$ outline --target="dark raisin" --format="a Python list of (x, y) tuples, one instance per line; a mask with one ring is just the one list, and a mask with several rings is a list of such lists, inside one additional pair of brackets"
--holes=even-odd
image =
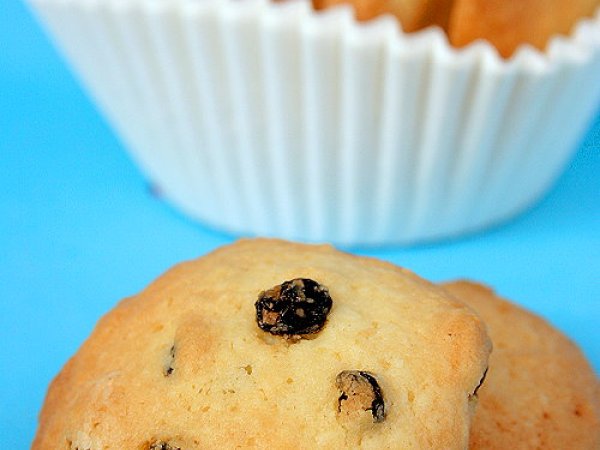
[(150, 445), (149, 450), (181, 450), (181, 448), (175, 446), (163, 441), (156, 441)]
[(486, 368), (480, 381), (478, 385), (470, 396), (471, 397), (477, 397), (478, 395), (478, 391), (484, 382), (486, 378), (488, 371), (489, 368)]
[(371, 411), (372, 416), (375, 423), (383, 422), (385, 418), (385, 408), (383, 396), (381, 389), (374, 375), (370, 372), (354, 370), (347, 370), (339, 373), (336, 378), (336, 385), (341, 393), (338, 400), (338, 412), (347, 415), (361, 411)]
[(175, 345), (173, 345), (170, 349), (166, 364), (165, 365), (163, 369), (163, 373), (165, 377), (169, 376), (173, 373), (174, 369), (173, 365), (175, 356)]
[(181, 450), (181, 448), (175, 446), (163, 441), (156, 441), (150, 445), (149, 450)]
[(256, 319), (259, 327), (263, 330), (275, 335), (290, 336), (307, 335), (320, 331), (324, 325), (332, 306), (332, 301), (327, 288), (313, 280), (304, 278), (297, 278), (281, 284), (261, 293), (255, 304), (256, 310)]

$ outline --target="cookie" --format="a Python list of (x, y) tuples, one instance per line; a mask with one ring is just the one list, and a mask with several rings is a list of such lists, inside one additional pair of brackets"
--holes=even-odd
[(510, 57), (520, 45), (528, 44), (543, 51), (549, 40), (556, 35), (568, 35), (580, 19), (593, 16), (600, 6), (600, 0), (366, 0), (312, 0), (316, 10), (328, 8), (340, 4), (351, 4), (359, 21), (369, 20), (385, 14), (391, 14), (397, 19), (405, 32), (414, 32), (430, 26), (439, 26), (445, 31), (451, 44), (456, 47), (462, 47), (480, 39), (486, 40), (494, 46), (503, 57)]
[(313, 0), (314, 9), (320, 10), (340, 4), (348, 4), (352, 5), (357, 19), (362, 21), (371, 19), (386, 14), (390, 14), (397, 18), (402, 28), (406, 32), (413, 32), (431, 25), (436, 25), (445, 26), (450, 12), (451, 4), (451, 0)]
[(138, 295), (125, 300), (99, 322), (94, 332), (51, 384), (43, 409), (33, 449), (209, 449), (213, 448), (328, 449), (352, 448), (461, 449), (467, 446), (475, 392), (486, 369), (490, 345), (483, 323), (471, 310), (439, 288), (398, 267), (372, 259), (347, 255), (327, 246), (309, 246), (274, 240), (243, 240), (197, 260), (177, 265)]
[(579, 349), (565, 336), (541, 318), (495, 295), (493, 291), (484, 286), (464, 281), (459, 281), (442, 285), (451, 293), (475, 309), (485, 321), (494, 346), (486, 378), (478, 393), (479, 400), (472, 426), (470, 445), (471, 450), (537, 449), (568, 450), (592, 450), (600, 448), (600, 381)]
[(576, 23), (582, 18), (592, 16), (600, 4), (600, 0), (455, 0), (449, 21), (448, 30), (449, 39), (452, 44), (459, 47), (466, 45), (478, 39), (484, 39), (492, 43), (503, 57), (509, 57), (521, 44), (528, 44), (543, 50), (551, 37), (558, 34), (569, 35)]

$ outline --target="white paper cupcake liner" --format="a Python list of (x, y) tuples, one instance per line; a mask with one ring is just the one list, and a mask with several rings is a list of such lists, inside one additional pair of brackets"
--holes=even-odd
[(478, 42), (458, 51), (449, 46), (441, 30), (431, 29), (408, 35), (401, 32), (390, 17), (358, 25), (346, 6), (316, 14), (307, 1), (227, 0), (33, 0), (33, 6), (142, 169), (176, 206), (205, 223), (238, 234), (257, 234), (309, 241), (328, 241), (340, 244), (412, 243), (457, 235), (500, 222), (525, 209), (543, 194), (562, 171), (600, 102), (600, 15), (581, 22), (570, 38), (555, 37), (544, 54), (524, 45), (511, 60), (502, 60), (488, 43)]

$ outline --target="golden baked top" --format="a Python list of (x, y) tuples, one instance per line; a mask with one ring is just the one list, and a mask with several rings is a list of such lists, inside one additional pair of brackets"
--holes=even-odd
[(571, 450), (592, 450), (600, 448), (600, 381), (579, 349), (565, 336), (541, 318), (497, 296), (488, 287), (465, 281), (442, 285), (451, 293), (475, 309), (486, 323), (494, 346), (486, 379), (478, 393), (479, 400), (471, 432), (470, 450), (536, 449)]
[(33, 449), (152, 449), (263, 448), (334, 449), (429, 448), (466, 449), (475, 392), (486, 369), (490, 346), (484, 325), (472, 311), (439, 288), (396, 266), (375, 260), (347, 255), (327, 246), (310, 246), (263, 239), (241, 241), (197, 260), (177, 265), (138, 295), (123, 301), (100, 321), (93, 333), (50, 385)]

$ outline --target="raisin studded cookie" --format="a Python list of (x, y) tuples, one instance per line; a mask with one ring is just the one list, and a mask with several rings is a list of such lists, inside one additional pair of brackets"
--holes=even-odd
[(51, 384), (42, 412), (33, 449), (114, 449), (153, 450), (242, 448), (277, 449), (466, 449), (476, 390), (486, 369), (490, 345), (483, 323), (471, 310), (439, 288), (402, 269), (380, 261), (347, 255), (327, 246), (309, 246), (274, 240), (244, 240), (196, 260), (178, 265), (137, 296), (126, 299), (100, 321), (94, 332)]
[(475, 450), (531, 450), (535, 449), (558, 450), (600, 450), (600, 382), (581, 352), (570, 340), (542, 319), (509, 302), (497, 297), (492, 290), (480, 285), (468, 282), (455, 282), (443, 285), (446, 289), (475, 309), (486, 322), (494, 347), (485, 381), (478, 393), (479, 399), (472, 427), (470, 449)]

